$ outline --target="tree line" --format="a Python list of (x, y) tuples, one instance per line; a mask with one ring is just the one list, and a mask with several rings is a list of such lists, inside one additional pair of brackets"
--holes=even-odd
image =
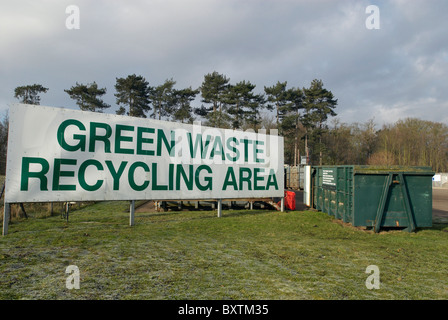
[[(289, 87), (286, 81), (263, 87), (262, 93), (256, 93), (254, 84), (245, 80), (232, 84), (227, 76), (215, 71), (205, 75), (202, 84), (197, 88), (190, 87), (179, 89), (175, 87), (176, 81), (172, 78), (157, 86), (150, 86), (143, 76), (134, 74), (121, 78), (116, 78), (115, 91), (117, 114), (145, 118), (192, 123), (197, 119), (204, 120), (204, 125), (214, 127), (245, 130), (274, 129), (285, 138), (285, 164), (297, 165), (303, 157), (312, 165), (337, 164), (416, 165), (427, 165), (438, 171), (448, 171), (448, 130), (446, 125), (417, 119), (405, 119), (377, 130), (373, 119), (363, 123), (348, 124), (340, 123), (336, 118), (330, 123), (330, 118), (337, 115), (335, 111), (338, 101), (331, 92), (324, 87), (322, 80), (314, 79), (308, 87)], [(71, 87), (64, 90), (80, 109), (85, 111), (102, 112), (112, 107), (101, 98), (107, 93), (106, 88), (100, 88), (96, 82), (85, 84), (77, 83)], [(39, 84), (16, 87), (14, 97), (23, 103), (40, 104), (40, 95), (50, 90)], [(2, 146), (0, 160), (0, 166), (6, 152), (6, 140), (8, 120), (6, 115), (0, 125), (0, 142)], [(198, 108), (191, 104), (199, 97), (201, 104)]]
[(324, 153), (324, 163), (331, 165), (357, 165), (376, 165), (429, 166), (436, 172), (448, 172), (448, 126), (442, 123), (418, 119), (409, 117), (410, 118), (401, 119), (392, 124), (385, 124), (379, 129), (372, 118), (363, 123), (346, 124), (335, 120), (329, 126), (322, 138)]

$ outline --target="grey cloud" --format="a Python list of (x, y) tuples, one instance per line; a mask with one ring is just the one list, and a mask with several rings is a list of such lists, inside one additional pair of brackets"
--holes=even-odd
[[(351, 0), (335, 1), (269, 1), (237, 0), (99, 1), (16, 1), (7, 3), (0, 14), (0, 34), (4, 47), (0, 54), (1, 69), (0, 110), (5, 110), (10, 102), (14, 102), (13, 89), (22, 84), (40, 83), (51, 88), (42, 98), (42, 104), (58, 106), (75, 107), (63, 90), (78, 82), (95, 82), (108, 89), (106, 101), (114, 105), (114, 79), (134, 73), (141, 74), (153, 85), (161, 84), (165, 79), (173, 77), (179, 87), (199, 86), (205, 74), (215, 70), (227, 75), (233, 81), (248, 80), (257, 85), (258, 91), (279, 81), (287, 81), (290, 86), (305, 87), (315, 78), (322, 79), (325, 85), (339, 99), (338, 114), (343, 122), (363, 121), (372, 117), (383, 122), (393, 121), (405, 116), (415, 116), (434, 121), (448, 121), (445, 114), (448, 93), (445, 87), (448, 71), (448, 47), (445, 36), (448, 25), (444, 16), (448, 9), (446, 1), (376, 1), (381, 13), (381, 30), (367, 30), (364, 23), (367, 16), (364, 9), (372, 2)], [(81, 15), (81, 27), (78, 31), (65, 29), (66, 7), (70, 4), (79, 5)]]

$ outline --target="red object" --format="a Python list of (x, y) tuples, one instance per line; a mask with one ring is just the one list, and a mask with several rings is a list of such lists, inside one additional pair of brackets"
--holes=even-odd
[[(284, 202), (285, 200), (285, 209), (294, 210), (295, 210), (296, 205), (295, 196), (296, 196), (295, 192), (287, 191), (285, 191)], [(280, 208), (281, 202), (281, 201), (280, 200), (277, 204)]]
[(293, 210), (295, 210), (296, 205), (295, 196), (296, 196), (295, 192), (289, 191), (285, 191), (285, 205), (286, 209)]

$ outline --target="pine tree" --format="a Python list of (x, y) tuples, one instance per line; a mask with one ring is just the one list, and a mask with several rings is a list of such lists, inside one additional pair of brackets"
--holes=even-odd
[(253, 97), (247, 104), (247, 108), (245, 114), (245, 120), (248, 125), (255, 131), (257, 128), (261, 123), (262, 122), (261, 111), (266, 108), (266, 102), (265, 98), (263, 94), (257, 94), (253, 96)]
[(300, 156), (299, 149), (299, 138), (300, 132), (299, 128), (300, 122), (300, 112), (303, 107), (303, 91), (299, 88), (291, 88), (286, 90), (285, 97), (286, 103), (282, 110), (282, 120), (279, 128), (284, 136), (289, 140), (293, 140), (292, 144), (293, 146), (293, 156), (292, 156), (294, 165), (298, 164)]
[(323, 148), (322, 139), (322, 135), (326, 129), (326, 125), (325, 124), (329, 116), (336, 116), (336, 112), (334, 110), (337, 104), (337, 99), (335, 99), (332, 92), (324, 88), (322, 80), (315, 79), (311, 83), (310, 88), (303, 88), (304, 96), (303, 105), (305, 109), (305, 113), (302, 118), (302, 122), (306, 129), (306, 134), (305, 138), (306, 148), (308, 148), (308, 141), (310, 137), (310, 133), (315, 138), (314, 149), (319, 150), (319, 163), (322, 164)]
[(111, 106), (98, 97), (100, 97), (106, 94), (106, 88), (99, 88), (95, 81), (91, 84), (86, 85), (77, 83), (69, 89), (64, 90), (70, 97), (71, 99), (75, 100), (80, 109), (84, 111), (101, 112), (105, 109), (109, 108)]
[(198, 93), (199, 95), (199, 89), (193, 90), (191, 87), (179, 90), (176, 90), (174, 94), (175, 96), (175, 109), (173, 115), (174, 120), (179, 121), (183, 123), (191, 123), (195, 120), (192, 114), (193, 108), (191, 107), (191, 103), (195, 98)]
[(48, 89), (39, 84), (35, 84), (33, 85), (29, 85), (17, 87), (15, 89), (15, 98), (20, 99), (21, 103), (28, 104), (40, 105), (40, 98), (39, 94), (41, 93), (45, 93), (49, 90)]
[(225, 101), (228, 107), (228, 114), (230, 118), (232, 129), (240, 129), (246, 122), (255, 130), (260, 121), (260, 113), (263, 108), (265, 108), (265, 100), (263, 94), (256, 94), (252, 91), (255, 89), (256, 85), (244, 80), (234, 85), (230, 85), (225, 98)]
[(239, 129), (243, 124), (246, 118), (249, 106), (255, 99), (255, 94), (252, 92), (256, 86), (250, 83), (251, 82), (242, 81), (234, 85), (229, 85), (227, 93), (225, 96), (225, 102), (228, 107), (228, 113), (230, 120), (232, 129)]
[(126, 114), (126, 105), (128, 109), (127, 115), (137, 117), (146, 118), (145, 112), (151, 110), (150, 104), (149, 93), (151, 89), (144, 77), (133, 74), (128, 76), (127, 78), (116, 78), (116, 83), (115, 88), (117, 93), (115, 94), (116, 98), (116, 104), (121, 105), (116, 114)]
[(228, 84), (230, 80), (223, 75), (215, 71), (212, 73), (204, 76), (204, 80), (200, 88), (202, 99), (202, 103), (212, 104), (208, 107), (203, 106), (195, 111), (198, 114), (205, 117), (208, 121), (208, 125), (215, 127), (227, 127), (228, 118), (226, 112), (225, 97), (227, 93), (229, 85)]
[(150, 89), (149, 98), (151, 100), (153, 108), (153, 113), (151, 117), (155, 119), (161, 120), (162, 117), (168, 116), (172, 114), (174, 110), (173, 110), (175, 103), (175, 92), (174, 85), (177, 83), (173, 79), (166, 80), (163, 84), (156, 87)]
[(283, 82), (279, 82), (271, 87), (264, 87), (264, 90), (267, 96), (267, 98), (269, 109), (274, 109), (274, 107), (276, 111), (276, 115), (277, 127), (281, 130), (280, 122), (282, 122), (283, 118), (289, 111), (292, 103), (289, 99), (289, 93), (287, 89), (287, 81)]

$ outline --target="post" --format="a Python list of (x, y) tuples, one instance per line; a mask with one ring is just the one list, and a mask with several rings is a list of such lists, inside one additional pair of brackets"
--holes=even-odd
[(70, 203), (68, 202), (66, 202), (66, 210), (65, 208), (66, 216), (66, 221), (69, 222), (69, 217)]
[(7, 235), (8, 231), (8, 227), (10, 215), (10, 204), (5, 202), (4, 205), (3, 225), (3, 236)]
[(312, 184), (311, 175), (311, 166), (308, 166), (308, 165), (304, 167), (304, 185), (303, 200), (305, 205), (309, 207), (311, 207), (311, 182)]
[(130, 201), (130, 226), (134, 226), (135, 207), (135, 200), (131, 200), (133, 201)]
[(222, 199), (218, 199), (217, 201), (218, 203), (217, 202), (218, 217), (222, 217)]
[(286, 198), (282, 197), (281, 200), (281, 212), (284, 212), (284, 207), (285, 209), (284, 203), (284, 199)]

